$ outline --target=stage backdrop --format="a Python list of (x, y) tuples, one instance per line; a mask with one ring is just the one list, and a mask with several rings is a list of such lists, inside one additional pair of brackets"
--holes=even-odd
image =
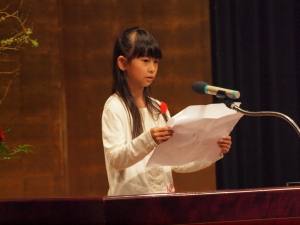
[[(159, 74), (153, 84), (153, 93), (155, 97), (168, 103), (172, 116), (189, 105), (212, 103), (211, 96), (200, 96), (192, 92), (190, 87), (193, 82), (201, 80), (211, 83), (211, 54), (209, 0), (203, 0), (142, 0), (138, 1), (130, 0), (49, 0), (45, 1), (35, 0), (1, 0), (0, 7), (12, 13), (18, 10), (21, 17), (28, 24), (33, 26), (33, 37), (41, 45), (37, 48), (26, 46), (14, 59), (12, 68), (1, 66), (3, 71), (21, 67), (18, 75), (14, 77), (6, 98), (0, 106), (0, 124), (5, 131), (14, 126), (12, 131), (6, 134), (7, 145), (30, 144), (34, 145), (35, 154), (21, 154), (21, 159), (1, 161), (0, 198), (77, 196), (91, 196), (106, 195), (108, 187), (101, 136), (101, 127), (100, 120), (104, 102), (110, 96), (111, 74), (111, 55), (115, 39), (122, 30), (129, 27), (140, 26), (151, 32), (160, 44), (163, 51), (163, 58), (160, 63)], [(215, 190), (215, 170), (213, 166), (202, 171), (189, 174), (174, 174), (177, 191)], [(5, 88), (6, 82), (12, 77), (5, 77), (1, 84)]]
[[(213, 51), (213, 83), (216, 85), (239, 90), (241, 94), (241, 108), (250, 111), (274, 111), (283, 113), (290, 117), (299, 125), (300, 121), (300, 73), (300, 15), (300, 2), (295, 0), (269, 0), (263, 1), (253, 0), (249, 1), (231, 0), (211, 0)], [(287, 182), (300, 182), (300, 138), (289, 123), (278, 117), (253, 117), (243, 116), (233, 133), (234, 142), (231, 154), (217, 164), (218, 188), (222, 189), (233, 188), (247, 188), (262, 187), (285, 186)]]

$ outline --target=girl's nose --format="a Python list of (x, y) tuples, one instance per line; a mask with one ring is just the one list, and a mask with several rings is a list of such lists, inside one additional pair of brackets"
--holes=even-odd
[(151, 73), (154, 73), (155, 69), (156, 71), (156, 66), (154, 62), (151, 62), (149, 65), (148, 71)]

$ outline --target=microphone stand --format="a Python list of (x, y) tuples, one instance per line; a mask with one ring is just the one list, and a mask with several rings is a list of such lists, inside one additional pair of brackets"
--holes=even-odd
[(216, 95), (217, 98), (222, 102), (229, 108), (248, 116), (273, 116), (281, 118), (285, 120), (292, 125), (292, 126), (298, 134), (299, 138), (300, 136), (300, 129), (296, 123), (289, 117), (284, 114), (277, 112), (270, 111), (266, 111), (252, 112), (241, 109), (240, 107), (235, 104), (231, 98), (227, 97), (225, 91), (218, 91)]

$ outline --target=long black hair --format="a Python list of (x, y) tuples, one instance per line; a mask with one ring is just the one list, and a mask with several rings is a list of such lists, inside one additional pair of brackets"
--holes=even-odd
[[(126, 72), (121, 70), (118, 65), (117, 61), (119, 56), (124, 56), (127, 60), (127, 62), (131, 62), (135, 58), (144, 57), (148, 57), (158, 59), (162, 59), (162, 53), (160, 47), (157, 42), (152, 35), (142, 28), (136, 27), (125, 29), (121, 34), (120, 34), (115, 43), (113, 54), (112, 62), (113, 66), (113, 75), (112, 94), (117, 93), (123, 100), (127, 110), (131, 115), (131, 117), (129, 116), (132, 126), (132, 138), (135, 138), (143, 132), (142, 119), (140, 112), (132, 95), (126, 79)], [(151, 99), (151, 90), (150, 86), (146, 86), (143, 91), (143, 96), (145, 100), (147, 109), (148, 109), (152, 116), (157, 115), (157, 117), (161, 113), (157, 102)], [(166, 121), (167, 119), (164, 113), (163, 114)]]

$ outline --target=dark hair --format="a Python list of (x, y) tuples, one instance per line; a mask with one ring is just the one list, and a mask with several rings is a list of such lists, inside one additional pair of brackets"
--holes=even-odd
[[(131, 117), (129, 116), (132, 126), (132, 138), (135, 138), (143, 132), (142, 119), (140, 112), (132, 95), (128, 86), (126, 78), (126, 72), (121, 70), (118, 66), (117, 61), (119, 56), (124, 56), (130, 63), (134, 58), (145, 57), (149, 57), (158, 59), (162, 59), (162, 53), (160, 48), (157, 42), (152, 35), (142, 28), (136, 27), (125, 29), (121, 34), (120, 34), (115, 43), (112, 60), (113, 64), (113, 76), (112, 93), (117, 93), (123, 100), (125, 104), (127, 111), (131, 113)], [(146, 104), (147, 109), (151, 112), (151, 115), (158, 115), (162, 112), (160, 112), (158, 103), (151, 99), (151, 91), (150, 86), (144, 88), (143, 94)], [(166, 119), (165, 115), (163, 114), (165, 118)]]

